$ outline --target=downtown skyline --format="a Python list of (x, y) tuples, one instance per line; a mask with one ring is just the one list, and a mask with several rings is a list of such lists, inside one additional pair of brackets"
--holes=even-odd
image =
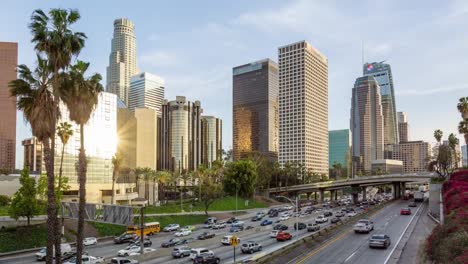
[[(75, 29), (85, 31), (88, 35), (87, 45), (82, 53), (82, 59), (92, 62), (90, 71), (97, 71), (105, 77), (105, 68), (108, 64), (114, 19), (121, 17), (127, 17), (134, 22), (137, 42), (138, 68), (161, 76), (166, 80), (166, 98), (173, 98), (177, 95), (183, 95), (192, 100), (200, 100), (209, 112), (223, 120), (223, 148), (232, 148), (232, 93), (231, 70), (234, 66), (264, 58), (270, 58), (277, 62), (277, 47), (305, 39), (324, 53), (329, 61), (329, 130), (349, 128), (349, 113), (351, 93), (355, 78), (362, 72), (361, 41), (364, 41), (364, 61), (369, 62), (386, 60), (392, 67), (398, 111), (408, 112), (412, 137), (432, 142), (432, 131), (438, 127), (447, 133), (456, 132), (457, 113), (453, 105), (467, 87), (463, 79), (462, 69), (466, 62), (462, 61), (464, 50), (456, 48), (466, 44), (466, 40), (454, 37), (449, 40), (449, 35), (458, 33), (455, 25), (466, 23), (466, 9), (453, 6), (442, 7), (438, 15), (429, 14), (435, 3), (429, 3), (425, 6), (410, 4), (407, 11), (399, 11), (401, 21), (393, 25), (376, 19), (378, 15), (368, 15), (352, 25), (361, 25), (362, 29), (337, 28), (331, 19), (325, 17), (322, 29), (292, 30), (295, 26), (311, 24), (329, 14), (339, 15), (350, 6), (325, 3), (320, 5), (299, 1), (284, 3), (277, 1), (268, 5), (257, 3), (250, 7), (246, 6), (246, 2), (229, 11), (221, 11), (222, 6), (215, 4), (209, 13), (196, 15), (196, 8), (188, 4), (181, 12), (191, 15), (179, 22), (169, 18), (176, 11), (168, 4), (160, 4), (161, 15), (154, 19), (145, 9), (139, 8), (120, 9), (99, 4), (79, 3), (75, 5), (86, 19), (79, 23)], [(29, 0), (19, 4), (7, 3), (1, 23), (13, 25), (0, 32), (0, 40), (19, 42), (19, 63), (24, 63), (32, 66), (34, 55), (30, 46), (29, 31), (26, 26), (30, 15), (35, 8), (68, 7), (58, 2), (35, 4)], [(365, 8), (365, 12), (378, 14), (382, 18), (391, 16), (397, 4), (384, 3), (379, 6), (373, 5), (357, 5), (345, 16), (338, 16), (344, 22), (363, 15), (358, 9)], [(18, 142), (27, 137), (24, 132), (25, 125), (22, 116), (18, 114)], [(432, 123), (426, 123), (427, 105), (438, 105), (440, 109), (431, 113)], [(313, 18), (305, 16), (303, 9), (324, 13)], [(429, 21), (429, 17), (433, 22), (422, 23), (415, 27), (409, 26), (414, 19)], [(390, 27), (384, 38), (379, 31), (371, 29), (384, 26)], [(22, 146), (17, 143), (17, 161), (22, 159)], [(432, 28), (432, 38), (425, 32), (428, 27)], [(454, 46), (449, 51), (443, 48), (449, 44)], [(279, 17), (278, 22), (272, 21), (273, 14)], [(193, 20), (187, 30), (187, 19)], [(417, 8), (422, 8), (413, 15), (411, 11)], [(326, 30), (336, 33), (327, 35)], [(259, 36), (251, 38), (252, 32)], [(203, 1), (200, 8), (208, 3)]]

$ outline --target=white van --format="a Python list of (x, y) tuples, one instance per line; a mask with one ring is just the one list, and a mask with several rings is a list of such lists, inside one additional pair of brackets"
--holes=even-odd
[(195, 259), (195, 258), (203, 253), (208, 253), (212, 255), (214, 255), (214, 252), (205, 248), (193, 248), (192, 250), (191, 248), (190, 254), (190, 258), (191, 260)]
[[(73, 252), (70, 244), (64, 243), (65, 244), (61, 244), (61, 253), (62, 255)], [(40, 261), (45, 260), (46, 256), (46, 249), (45, 247), (40, 250), (40, 251), (35, 254), (36, 258), (36, 259)]]

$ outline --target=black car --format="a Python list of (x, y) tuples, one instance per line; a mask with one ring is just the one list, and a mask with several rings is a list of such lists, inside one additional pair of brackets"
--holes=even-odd
[(411, 203), (407, 206), (410, 207), (417, 207), (417, 204), (413, 202), (414, 203)]
[(270, 208), (272, 209), (268, 209), (270, 210), (266, 213), (269, 215), (273, 213), (273, 212), (277, 212), (279, 210), (275, 208)]
[(179, 244), (181, 240), (177, 238), (173, 238), (168, 241), (161, 244), (161, 247), (166, 248), (174, 246)]
[(311, 208), (307, 208), (304, 212), (305, 213), (310, 214), (316, 209), (313, 207), (309, 207)]
[(197, 239), (199, 240), (203, 240), (207, 239), (212, 238), (215, 236), (215, 233), (209, 232), (204, 232), (198, 236)]
[(202, 263), (205, 264), (216, 264), (220, 263), (220, 258), (215, 256), (211, 254), (204, 253), (195, 257), (193, 261), (194, 264)]
[(276, 217), (280, 214), (279, 213), (276, 209), (276, 211), (274, 211), (268, 214), (270, 218), (271, 217)]
[(328, 217), (333, 215), (334, 214), (330, 211), (326, 211), (322, 214), (326, 217)]
[(305, 223), (300, 222), (298, 223), (294, 223), (294, 229), (297, 230), (297, 226), (298, 226), (298, 230), (301, 230), (306, 228), (307, 227)]
[(275, 225), (273, 228), (273, 230), (287, 230), (288, 228), (288, 226), (281, 224), (277, 224), (279, 225)]
[(232, 233), (234, 233), (239, 232), (244, 230), (244, 227), (242, 226), (233, 226), (235, 227), (231, 227), (229, 232)]
[(336, 223), (341, 222), (341, 219), (336, 217), (332, 218), (331, 218), (330, 222), (333, 224)]
[(316, 224), (317, 223), (311, 224), (311, 223), (307, 225), (307, 231), (310, 232), (315, 232), (320, 230), (320, 225)]
[[(152, 245), (152, 241), (149, 239), (144, 239), (144, 242), (143, 243), (144, 247), (150, 247)], [(138, 239), (139, 240), (133, 240), (130, 244), (130, 246), (137, 245), (135, 246), (140, 246), (140, 242), (142, 242)]]
[(225, 222), (230, 224), (239, 220), (235, 217), (232, 217)]
[(131, 234), (125, 233), (119, 236), (114, 238), (114, 243), (116, 244), (127, 243), (135, 240), (139, 237), (135, 234)]

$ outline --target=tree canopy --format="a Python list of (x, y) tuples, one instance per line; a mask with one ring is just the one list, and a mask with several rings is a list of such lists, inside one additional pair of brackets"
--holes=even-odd
[(237, 190), (238, 195), (242, 197), (252, 197), (254, 193), (258, 175), (255, 164), (250, 160), (241, 160), (229, 163), (225, 171), (224, 184), (224, 189), (227, 193), (231, 195), (235, 195)]
[(38, 203), (36, 197), (36, 183), (34, 179), (29, 176), (29, 170), (26, 168), (21, 171), (20, 182), (21, 186), (18, 191), (14, 194), (9, 211), (9, 216), (17, 220), (20, 217), (26, 217), (28, 225), (30, 224), (30, 218), (31, 218), (39, 213), (39, 208)]

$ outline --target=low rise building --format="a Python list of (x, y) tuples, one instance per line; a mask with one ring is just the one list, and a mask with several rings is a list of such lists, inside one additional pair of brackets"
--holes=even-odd
[(403, 162), (399, 160), (383, 159), (379, 159), (381, 160), (376, 160), (372, 161), (372, 173), (373, 175), (394, 174), (399, 174), (403, 173)]
[(399, 160), (403, 161), (403, 173), (413, 173), (426, 172), (428, 169), (428, 161), (430, 160), (432, 153), (431, 147), (429, 143), (422, 141), (410, 141), (406, 142), (401, 142), (400, 144), (394, 145), (392, 156), (394, 160)]

